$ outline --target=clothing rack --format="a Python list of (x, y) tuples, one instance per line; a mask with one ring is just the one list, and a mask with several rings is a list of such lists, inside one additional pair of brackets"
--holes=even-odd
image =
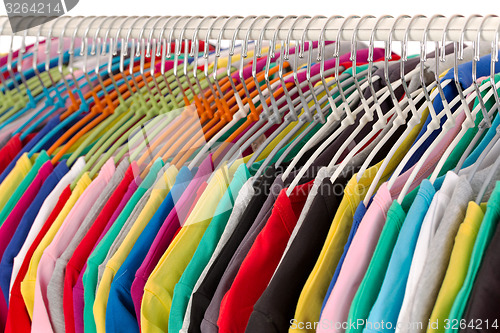
[[(341, 40), (348, 41), (352, 39), (353, 32), (357, 29), (357, 39), (362, 40), (369, 40), (379, 18), (371, 17), (355, 17), (345, 18), (339, 17), (331, 19), (320, 17), (308, 18), (259, 17), (250, 20), (237, 32), (236, 39), (243, 40), (247, 35), (247, 28), (254, 20), (258, 20), (253, 26), (248, 37), (252, 41), (261, 38), (268, 40), (272, 39), (278, 26), (285, 20), (278, 32), (277, 36), (278, 40), (286, 39), (292, 26), (291, 40), (298, 40), (303, 38), (304, 31), (307, 27), (306, 40), (319, 40), (323, 28), (325, 40), (337, 40), (339, 29), (343, 29), (340, 35)], [(98, 37), (104, 37), (108, 32), (110, 36), (115, 36), (121, 26), (119, 38), (139, 38), (142, 32), (143, 37), (150, 34), (156, 20), (149, 17), (122, 17), (114, 21), (105, 16), (99, 17), (77, 17), (65, 16), (52, 21), (15, 34), (21, 36), (47, 36), (50, 32), (53, 37), (60, 36), (64, 30), (64, 37), (72, 37), (77, 27), (76, 37), (82, 37), (85, 32), (90, 36), (94, 36), (99, 27)], [(476, 41), (478, 30), (483, 20), (481, 16), (461, 17), (453, 17), (453, 21), (445, 17), (416, 17), (409, 30), (408, 41), (422, 41), (425, 28), (429, 29), (426, 37), (428, 41), (441, 41), (443, 37), (443, 31), (447, 27), (446, 41), (460, 41), (464, 29), (463, 41)], [(173, 30), (172, 38), (178, 38), (182, 30), (185, 29), (184, 37), (189, 39), (193, 37), (195, 30), (198, 30), (198, 39), (204, 39), (212, 26), (209, 39), (218, 39), (223, 26), (222, 39), (227, 40), (234, 38), (234, 32), (245, 18), (241, 17), (201, 17), (190, 20), (190, 16), (182, 17), (181, 24), (176, 24), (176, 19), (166, 16), (157, 23), (153, 30), (153, 38), (158, 38), (163, 30), (170, 33), (172, 27), (176, 26)], [(386, 17), (378, 25), (373, 38), (377, 41), (387, 41), (390, 30), (394, 26), (393, 40), (400, 41), (404, 39), (407, 27), (412, 18), (408, 17), (402, 18), (394, 25), (398, 18)], [(481, 41), (493, 41), (500, 25), (500, 17), (491, 16), (484, 23), (481, 30)], [(12, 35), (10, 25), (6, 24), (7, 16), (1, 16), (0, 25), (5, 25), (0, 35)], [(261, 31), (266, 28), (261, 37)], [(467, 27), (463, 28), (467, 21)]]
[[(500, 227), (500, 105), (499, 16), (401, 16), (363, 16), (212, 17), (184, 16), (121, 17), (111, 16), (40, 18), (46, 23), (13, 34), (7, 17), (0, 18), (0, 36), (10, 38), (10, 50), (0, 60), (0, 332), (111, 333), (118, 332), (151, 333), (422, 333), (428, 323), (438, 322), (439, 333), (495, 332), (500, 325)], [(420, 45), (420, 52), (408, 51), (409, 42)]]

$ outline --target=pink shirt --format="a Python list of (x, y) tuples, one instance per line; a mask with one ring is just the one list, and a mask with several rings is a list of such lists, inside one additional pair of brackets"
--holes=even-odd
[(96, 199), (105, 187), (111, 178), (115, 170), (114, 160), (111, 158), (104, 165), (99, 174), (85, 190), (80, 197), (65, 219), (50, 245), (45, 249), (38, 265), (35, 286), (35, 296), (32, 323), (32, 327), (36, 327), (38, 332), (53, 332), (52, 326), (50, 321), (47, 298), (47, 287), (51, 277), (57, 260), (62, 254), (70, 242), (93, 205)]
[[(387, 182), (381, 185), (360, 224), (347, 253), (336, 283), (323, 310), (320, 321), (331, 323), (343, 323), (347, 321), (351, 303), (366, 272), (379, 238), (386, 219), (387, 212), (394, 199), (399, 195), (414, 168), (414, 166), (398, 177), (390, 190), (387, 187)], [(431, 174), (443, 154), (460, 130), (465, 117), (463, 111), (457, 118), (455, 127), (448, 132), (428, 157), (420, 170), (411, 186), (410, 191)], [(344, 332), (344, 329), (336, 330), (334, 325), (319, 325), (317, 333), (335, 332)]]

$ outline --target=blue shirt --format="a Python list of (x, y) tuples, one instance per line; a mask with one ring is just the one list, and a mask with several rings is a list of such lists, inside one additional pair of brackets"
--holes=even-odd
[[(425, 178), (421, 185), (418, 193), (409, 210), (402, 227), (392, 253), (384, 280), (378, 296), (370, 312), (367, 322), (374, 323), (372, 327), (366, 327), (363, 332), (368, 333), (382, 332), (386, 333), (395, 331), (400, 309), (402, 305), (407, 281), (414, 252), (423, 220), (436, 191), (432, 184)], [(385, 325), (377, 325), (383, 321)]]
[(47, 178), (42, 185), (38, 193), (24, 214), (9, 244), (6, 248), (0, 262), (0, 287), (5, 297), (8, 305), (9, 299), (9, 291), (14, 259), (18, 254), (24, 243), (34, 221), (44, 201), (63, 177), (69, 170), (66, 165), (66, 161), (62, 161)]
[[(471, 86), (473, 82), (472, 73), (472, 62), (468, 62), (458, 66), (458, 77), (460, 84), (463, 89), (466, 89)], [(419, 149), (413, 155), (408, 162), (403, 171), (406, 171), (418, 161), (425, 151), (439, 134), (442, 129), (438, 129), (433, 132)], [(477, 62), (477, 77), (489, 76), (490, 72), (491, 54), (484, 56)], [(444, 87), (443, 90), (446, 100), (450, 102), (459, 95), (455, 84), (452, 82)], [(433, 102), (433, 106), (436, 114), (439, 114), (444, 108), (441, 98), (438, 95)], [(430, 114), (415, 141), (416, 142), (424, 135), (431, 120)], [(441, 82), (454, 79), (454, 70), (450, 69), (447, 73), (441, 80)], [(495, 71), (496, 73), (500, 72), (500, 62), (495, 62)], [(460, 105), (460, 102), (452, 108), (452, 112), (456, 111)], [(441, 119), (441, 124), (442, 126), (446, 120), (446, 116)]]
[(352, 241), (365, 214), (367, 210), (363, 202), (361, 202), (358, 206), (353, 217), (353, 222), (348, 239), (344, 247), (343, 253), (339, 261), (333, 276), (325, 297), (322, 306), (321, 311), (322, 315), (323, 310), (334, 287), (339, 275), (344, 261)]
[(107, 305), (105, 325), (108, 332), (117, 332), (122, 331), (125, 326), (129, 332), (139, 332), (139, 328), (135, 312), (134, 304), (131, 295), (131, 288), (136, 272), (139, 268), (147, 254), (151, 245), (168, 215), (175, 205), (175, 199), (178, 199), (186, 189), (193, 177), (192, 172), (186, 167), (182, 167), (177, 176), (175, 183), (172, 188), (142, 232), (129, 254), (115, 276), (111, 285)]

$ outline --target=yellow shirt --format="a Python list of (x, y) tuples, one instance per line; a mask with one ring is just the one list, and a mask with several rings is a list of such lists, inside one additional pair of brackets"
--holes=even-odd
[(0, 211), (2, 210), (10, 198), (12, 194), (22, 181), (31, 169), (33, 164), (31, 160), (28, 158), (28, 154), (24, 153), (19, 159), (14, 167), (4, 180), (0, 185)]
[(433, 328), (429, 326), (426, 333), (432, 333), (445, 332), (445, 320), (448, 318), (455, 299), (462, 286), (467, 274), (469, 263), (476, 238), (486, 210), (486, 203), (479, 206), (474, 202), (469, 202), (465, 218), (459, 229), (455, 238), (455, 244), (453, 248), (446, 274), (440, 289), (437, 299), (430, 317), (431, 323), (437, 322), (438, 326)]
[(168, 322), (174, 289), (185, 269), (189, 263), (200, 241), (214, 214), (216, 207), (227, 189), (232, 175), (226, 164), (216, 171), (182, 228), (163, 255), (146, 283), (141, 308), (141, 332), (145, 333), (154, 332), (168, 332)]
[[(298, 322), (318, 322), (320, 318), (320, 313), (323, 301), (337, 265), (341, 257), (350, 232), (355, 211), (360, 202), (363, 200), (375, 176), (383, 161), (382, 161), (364, 172), (358, 184), (357, 180), (357, 174), (353, 176), (344, 189), (344, 195), (335, 216), (331, 226), (324, 245), (317, 261), (305, 284), (298, 301), (294, 318)], [(405, 140), (398, 149), (387, 166), (377, 186), (379, 186), (386, 181), (403, 158), (411, 146), (419, 132), (427, 116), (427, 112), (423, 112), (422, 118), (420, 124), (413, 129)], [(293, 333), (302, 332), (308, 332), (313, 333), (316, 329), (308, 329), (290, 328), (289, 332)]]
[(178, 171), (176, 167), (172, 165), (164, 172), (162, 177), (156, 182), (149, 198), (146, 204), (121, 245), (116, 252), (110, 259), (106, 265), (103, 275), (98, 287), (94, 304), (93, 309), (97, 332), (105, 332), (105, 326), (106, 308), (111, 284), (115, 275), (127, 257), (138, 238), (147, 224), (168, 194), (175, 181)]
[(35, 287), (38, 265), (44, 251), (50, 244), (67, 216), (81, 195), (91, 182), (91, 179), (87, 173), (84, 173), (80, 179), (71, 194), (71, 195), (61, 211), (40, 243), (34, 253), (29, 264), (28, 270), (21, 284), (21, 292), (30, 317), (32, 317), (34, 304)]

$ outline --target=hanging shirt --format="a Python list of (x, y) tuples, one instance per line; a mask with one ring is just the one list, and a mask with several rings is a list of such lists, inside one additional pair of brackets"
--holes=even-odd
[[(427, 255), (431, 241), (446, 211), (448, 216), (450, 216), (448, 205), (451, 199), (459, 178), (455, 173), (450, 171), (446, 174), (446, 178), (440, 189), (435, 195), (425, 216), (418, 238), (405, 290), (405, 294), (398, 319), (398, 323), (410, 323), (410, 305), (415, 295), (417, 283), (421, 275)], [(396, 328), (397, 333), (404, 331), (402, 326)]]
[[(272, 208), (280, 192), (285, 188), (285, 184), (282, 180), (280, 175), (277, 175), (265, 194), (267, 197), (256, 217), (250, 221), (250, 228), (242, 238), (242, 239), (237, 245), (235, 250), (231, 254), (230, 260), (224, 268), (218, 281), (206, 281), (215, 285), (215, 290), (211, 299), (208, 303), (203, 319), (199, 328), (203, 332), (218, 332), (217, 322), (219, 315), (220, 307), (223, 297), (230, 288), (239, 269), (243, 261), (258, 235), (271, 215)], [(273, 167), (268, 174), (272, 179), (272, 175), (275, 175), (276, 170)], [(243, 218), (249, 216), (244, 214)]]
[[(134, 177), (134, 173), (138, 169), (134, 161), (131, 165), (126, 158), (125, 160), (121, 162), (107, 187), (112, 189), (112, 193), (108, 199), (103, 202), (102, 210), (98, 211), (98, 216), (94, 219), (87, 219), (92, 225), (82, 225), (78, 232), (81, 235), (76, 235), (69, 247), (60, 258), (67, 260), (64, 278), (64, 314), (66, 332), (72, 332), (76, 329), (74, 321), (79, 313), (81, 319), (79, 323), (83, 332), (83, 306), (78, 309), (82, 311), (74, 311), (74, 288), (87, 259), (98, 238), (100, 237), (103, 230), (120, 203)], [(81, 301), (83, 301), (83, 288), (80, 288), (81, 292)], [(74, 247), (74, 251), (71, 251)]]
[[(23, 154), (13, 169), (8, 175), (5, 179), (0, 185), (0, 191), (4, 194), (0, 198), (0, 213), (2, 217), (6, 217), (10, 211), (6, 205), (11, 200), (12, 195), (17, 188), (21, 183), (31, 169), (32, 168), (32, 164), (27, 154)], [(2, 220), (4, 219), (0, 220), (0, 224), (4, 221)]]
[[(500, 300), (499, 287), (500, 276), (497, 267), (499, 260), (500, 229), (497, 225), (494, 235), (484, 254), (481, 265), (478, 272), (463, 317), (466, 323), (475, 323), (475, 328), (467, 326), (462, 332), (491, 331), (495, 330), (498, 325), (498, 320), (500, 316), (500, 312), (498, 308), (498, 301)], [(498, 207), (498, 202), (493, 203)]]
[[(498, 208), (498, 201), (500, 197), (500, 182), (496, 182), (494, 190), (488, 202), (486, 213), (480, 228), (474, 247), (464, 283), (454, 302), (449, 317), (451, 323), (454, 320), (461, 320), (465, 310), (478, 271), (481, 264), (484, 253), (494, 233), (496, 227), (500, 218), (500, 211)], [(451, 326), (445, 330), (447, 332), (456, 332), (458, 329)]]
[(469, 202), (466, 214), (464, 221), (461, 225), (455, 238), (453, 249), (450, 257), (450, 261), (432, 312), (430, 318), (430, 323), (437, 323), (437, 326), (431, 326), (426, 329), (428, 333), (445, 333), (445, 325), (454, 301), (465, 279), (475, 240), (486, 210), (486, 205), (479, 206), (474, 202)]
[(131, 287), (131, 291), (137, 320), (140, 325), (140, 309), (145, 286), (146, 282), (159, 260), (170, 244), (178, 228), (174, 228), (177, 224), (180, 228), (180, 224), (184, 222), (188, 215), (190, 207), (196, 202), (195, 198), (196, 194), (200, 190), (200, 186), (207, 180), (214, 170), (212, 155), (209, 155), (201, 164), (185, 192), (184, 192), (180, 198), (176, 198), (175, 208), (170, 212), (151, 245), (145, 258), (135, 274), (135, 277)]
[[(236, 228), (241, 217), (244, 212), (246, 207), (248, 207), (251, 200), (255, 193), (253, 185), (254, 181), (254, 177), (250, 177), (245, 183), (240, 191), (239, 191), (229, 218), (215, 249), (209, 261), (200, 275), (193, 289), (193, 292), (190, 297), (180, 332), (187, 333), (190, 326), (192, 312), (193, 296), (203, 282), (209, 271), (219, 255), (229, 240)], [(174, 296), (175, 298), (175, 291)]]
[(39, 245), (43, 240), (47, 233), (58, 216), (64, 208), (71, 195), (70, 185), (67, 185), (60, 195), (57, 202), (44, 223), (37, 236), (33, 241), (31, 245), (26, 252), (25, 259), (19, 269), (17, 277), (13, 281), (11, 292), (6, 328), (6, 332), (16, 333), (19, 332), (31, 332), (31, 317), (25, 304), (24, 297), (22, 294), (21, 287), (24, 277), (28, 271), (32, 257)]
[(168, 315), (170, 314), (171, 302), (175, 285), (179, 280), (185, 268), (188, 264), (208, 225), (212, 219), (217, 204), (221, 199), (226, 190), (233, 175), (225, 164), (216, 171), (204, 192), (186, 221), (181, 230), (177, 235), (172, 243), (162, 257), (147, 282), (144, 289), (144, 296), (141, 307), (141, 332), (146, 332), (155, 327), (162, 329), (168, 333)]
[[(93, 302), (95, 298), (96, 283), (97, 277), (88, 284), (86, 288), (84, 288), (84, 277), (88, 276), (87, 270), (89, 262), (87, 258), (85, 264), (79, 276), (78, 282), (74, 289), (74, 295), (75, 327), (76, 331), (79, 332), (84, 331), (86, 327), (92, 327), (95, 332), (95, 324), (92, 311)], [(130, 184), (118, 207), (113, 214), (105, 229), (91, 251), (88, 257), (90, 257), (99, 246), (107, 233), (111, 228), (126, 206), (132, 200), (134, 193), (138, 190), (138, 186), (141, 181), (141, 177), (136, 177)], [(95, 276), (97, 274), (97, 267), (95, 267)], [(90, 282), (85, 279), (85, 283)], [(90, 268), (89, 273), (92, 271)], [(91, 315), (90, 318), (87, 316)]]
[[(175, 205), (175, 201), (183, 194), (192, 178), (191, 172), (187, 167), (183, 167), (179, 171), (174, 184), (172, 188), (142, 232), (125, 260), (121, 266), (111, 284), (106, 311), (106, 331), (112, 332), (119, 331), (121, 327), (127, 327), (128, 332), (134, 330), (139, 331), (132, 300), (130, 289), (136, 271), (146, 255), (150, 245), (165, 219)], [(177, 230), (178, 226), (174, 228)]]
[[(355, 176), (348, 182), (344, 190), (344, 196), (332, 222), (325, 242), (318, 259), (301, 292), (295, 312), (294, 318), (296, 322), (303, 323), (311, 323), (318, 322), (320, 318), (320, 313), (322, 304), (335, 269), (343, 252), (343, 248), (347, 241), (351, 227), (355, 210), (365, 195), (381, 163), (376, 166), (366, 170), (359, 182)], [(311, 331), (311, 329), (304, 328), (292, 324), (289, 332), (300, 332)], [(391, 170), (385, 170), (385, 179)]]
[[(49, 198), (52, 194), (51, 193), (63, 177), (70, 171), (63, 160), (52, 172), (43, 183), (43, 184), (30, 205), (20, 220), (18, 225), (12, 237), (10, 242), (6, 248), (0, 263), (0, 286), (8, 304), (8, 299), (10, 294), (11, 278), (13, 272), (14, 258), (18, 256), (25, 243), (31, 244), (27, 237), (31, 232), (31, 228), (36, 228), (37, 234), (40, 229), (33, 226), (38, 215), (41, 211), (45, 200)], [(32, 239), (36, 236), (32, 235)]]
[[(230, 262), (233, 255), (244, 239), (247, 233), (260, 214), (261, 209), (265, 203), (268, 195), (274, 193), (270, 189), (276, 177), (276, 170), (271, 165), (264, 173), (261, 177), (257, 178), (253, 184), (253, 195), (241, 216), (241, 218), (230, 237), (207, 273), (204, 280), (200, 285), (193, 295), (192, 306), (189, 331), (200, 332), (200, 326), (204, 317), (205, 312), (209, 306), (210, 302), (213, 297), (227, 267)], [(217, 317), (213, 320), (216, 321)]]
[[(308, 208), (304, 207), (301, 217), (303, 221), (292, 243), (286, 251), (268, 286), (254, 306), (247, 327), (247, 331), (271, 332), (275, 330), (288, 329), (293, 312), (302, 288), (314, 264), (314, 258), (317, 258), (326, 237), (328, 229), (340, 203), (342, 194), (334, 190), (335, 186), (330, 180), (332, 171), (325, 168), (319, 171), (307, 200), (312, 199)], [(343, 186), (348, 182), (343, 176), (336, 184)], [(295, 277), (290, 280), (290, 276)]]
[[(443, 219), (434, 236), (429, 247), (429, 253), (425, 260), (424, 268), (417, 284), (414, 298), (410, 298), (410, 314), (409, 318), (411, 322), (428, 322), (448, 265), (453, 246), (453, 241), (456, 235), (460, 225), (464, 220), (467, 203), (477, 197), (480, 190), (488, 178), (488, 175), (493, 166), (475, 173), (472, 178), (470, 184), (465, 175), (461, 176), (447, 210), (446, 218)], [(493, 184), (490, 184), (490, 189), (485, 193), (484, 200), (488, 199), (493, 189)], [(500, 176), (500, 170), (497, 170), (493, 179), (498, 179)], [(415, 332), (411, 328), (410, 332)]]
[(381, 323), (382, 319), (386, 325), (378, 329), (367, 325), (364, 330), (365, 333), (372, 332), (390, 332), (395, 330), (398, 315), (404, 296), (404, 290), (408, 276), (410, 267), (420, 228), (431, 201), (435, 193), (435, 189), (429, 181), (424, 180), (421, 185), (417, 196), (410, 209), (400, 232), (392, 253), (388, 268), (377, 299), (374, 304), (367, 321), (371, 323)]
[(250, 175), (246, 165), (242, 164), (238, 168), (227, 190), (219, 203), (214, 213), (214, 216), (202, 238), (191, 260), (174, 289), (172, 304), (169, 320), (169, 331), (174, 332), (179, 332), (182, 326), (188, 302), (193, 292), (196, 283), (211, 257), (225, 228), (233, 209), (234, 203), (237, 195)]
[(47, 292), (49, 296), (49, 313), (52, 325), (56, 332), (64, 331), (68, 332), (73, 330), (65, 329), (63, 311), (64, 277), (67, 263), (76, 247), (81, 241), (101, 210), (124, 175), (125, 171), (128, 166), (128, 162), (121, 163), (115, 171), (114, 161), (111, 158), (103, 167), (98, 176), (83, 194), (92, 198), (96, 198), (95, 201), (90, 200), (87, 207), (87, 214), (79, 226), (74, 220), (71, 233), (67, 228), (65, 232), (74, 236), (66, 241), (63, 248), (61, 248), (62, 252), (57, 259), (47, 288)]
[[(36, 196), (42, 185), (45, 180), (53, 170), (52, 162), (46, 162), (39, 170), (38, 174), (22, 196), (7, 218), (4, 223), (0, 228), (0, 256), (3, 256), (7, 247), (11, 240), (20, 222), (22, 217)], [(7, 287), (3, 296), (8, 304), (9, 291)]]
[(349, 310), (348, 323), (354, 322), (362, 324), (357, 324), (353, 327), (349, 325), (347, 329), (351, 332), (362, 332), (371, 309), (377, 298), (386, 273), (390, 258), (397, 240), (398, 236), (411, 204), (407, 199), (407, 202), (403, 201), (403, 206), (396, 201), (393, 202), (387, 213), (387, 219), (381, 233), (369, 265), (356, 293)]
[(159, 172), (159, 176), (144, 207), (135, 221), (132, 227), (126, 236), (123, 242), (114, 254), (106, 264), (104, 272), (97, 291), (93, 309), (96, 323), (97, 332), (105, 332), (105, 323), (107, 302), (112, 281), (121, 266), (130, 252), (132, 248), (147, 224), (169, 192), (173, 185), (178, 172), (175, 166), (166, 166)]
[(281, 191), (274, 204), (272, 212), (263, 229), (259, 234), (241, 265), (232, 285), (222, 301), (218, 322), (219, 332), (244, 332), (255, 303), (262, 294), (269, 282), (275, 270), (286, 247), (288, 240), (301, 212), (313, 183), (309, 182), (302, 185), (296, 186), (288, 196), (285, 189)]
[(17, 134), (11, 137), (9, 136), (6, 137), (6, 142), (0, 144), (1, 149), (0, 150), (0, 173), (3, 172), (8, 165), (15, 157), (21, 150), (23, 146), (22, 142), (20, 139), (20, 134)]
[[(39, 308), (46, 311), (47, 302), (45, 290), (38, 289), (42, 284), (46, 287), (48, 280), (41, 281), (37, 277), (39, 264), (45, 250), (51, 243), (69, 213), (80, 197), (91, 182), (91, 180), (87, 173), (85, 173), (78, 182), (66, 204), (54, 222), (42, 241), (37, 248), (31, 259), (29, 267), (21, 285), (21, 291), (30, 317), (33, 318), (33, 311), (35, 300), (35, 289), (39, 290), (40, 302), (46, 303)], [(42, 265), (42, 269), (51, 269)]]
[(160, 159), (153, 164), (148, 174), (142, 182), (137, 177), (134, 181), (136, 190), (104, 237), (103, 237), (87, 260), (87, 268), (83, 276), (82, 280), (84, 287), (84, 323), (85, 331), (94, 332), (96, 331), (95, 321), (93, 313), (93, 305), (95, 300), (98, 283), (98, 266), (103, 263), (112, 245), (123, 229), (124, 225), (133, 213), (142, 197), (151, 191), (157, 177), (159, 171), (163, 165), (163, 161)]
[[(33, 242), (37, 237), (39, 233), (58, 201), (61, 194), (65, 188), (75, 180), (77, 176), (79, 176), (83, 169), (85, 164), (83, 157), (77, 159), (71, 170), (64, 175), (51, 192), (49, 196), (43, 198), (43, 203), (39, 210), (26, 238), (22, 246), (14, 260), (12, 268), (11, 282), (10, 289), (12, 288), (12, 285), (16, 279), (20, 268), (24, 261), (27, 253)], [(58, 170), (61, 164), (55, 169)], [(63, 171), (67, 169), (63, 167)]]

